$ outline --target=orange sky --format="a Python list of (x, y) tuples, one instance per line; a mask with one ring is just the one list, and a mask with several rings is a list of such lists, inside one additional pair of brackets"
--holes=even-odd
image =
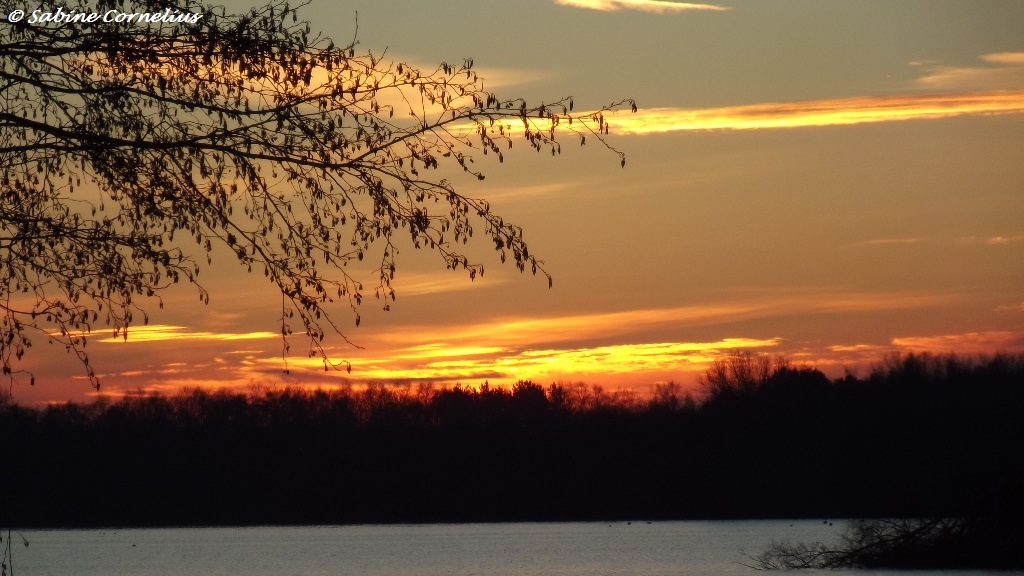
[[(150, 305), (151, 326), (131, 328), (127, 342), (98, 331), (88, 348), (106, 394), (142, 388), (173, 393), (183, 386), (320, 385), (351, 383), (574, 381), (644, 390), (655, 382), (677, 380), (689, 385), (714, 357), (738, 349), (769, 352), (816, 364), (834, 375), (860, 370), (892, 350), (973, 353), (1024, 350), (1024, 67), (1024, 4), (987, 1), (952, 4), (926, 1), (826, 3), (816, 0), (683, 3), (649, 0), (535, 0), (522, 12), (494, 3), (454, 2), (442, 12), (422, 3), (348, 2), (343, 9), (315, 0), (304, 14), (333, 38), (350, 39), (357, 10), (361, 47), (402, 60), (429, 63), (474, 57), (478, 71), (500, 95), (555, 99), (572, 94), (579, 110), (632, 96), (640, 112), (610, 117), (612, 145), (628, 154), (626, 167), (600, 146), (566, 146), (558, 159), (517, 148), (501, 165), (482, 160), (485, 182), (451, 177), (461, 193), (490, 199), (496, 212), (523, 226), (531, 248), (545, 260), (555, 287), (503, 265), (485, 244), (472, 253), (488, 267), (484, 279), (446, 271), (437, 257), (401, 246), (394, 307), (385, 314), (372, 299), (364, 304), (359, 328), (346, 308), (336, 312), (346, 334), (360, 349), (333, 338), (328, 349), (353, 370), (325, 371), (319, 358), (307, 359), (301, 338), (292, 340), (293, 356), (282, 360), (280, 299), (262, 277), (248, 277), (227, 255), (202, 274), (211, 302), (202, 307), (187, 288), (168, 293), (164, 311)], [(14, 389), (16, 399), (29, 402), (87, 398), (92, 391), (75, 359), (39, 341), (25, 359), (38, 384)]]

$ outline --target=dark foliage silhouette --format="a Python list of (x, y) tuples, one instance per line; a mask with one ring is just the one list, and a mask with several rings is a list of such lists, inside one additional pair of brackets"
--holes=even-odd
[(137, 394), (114, 400), (31, 408), (8, 402), (0, 405), (0, 436), (6, 440), (7, 499), (15, 526), (180, 525), (533, 520), (733, 518), (969, 518), (1024, 512), (1020, 489), (1024, 473), (1024, 356), (1001, 355), (982, 361), (915, 355), (893, 358), (866, 377), (827, 382), (816, 370), (779, 363), (744, 401), (723, 402), (711, 395), (699, 402), (668, 385), (647, 400), (575, 384), (522, 382), (510, 389), (494, 387), (373, 386), (358, 390), (259, 389), (246, 394), (192, 390), (171, 397)]

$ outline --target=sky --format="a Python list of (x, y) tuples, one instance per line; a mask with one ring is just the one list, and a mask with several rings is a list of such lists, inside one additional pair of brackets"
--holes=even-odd
[[(488, 272), (471, 282), (465, 273), (447, 271), (437, 255), (403, 249), (394, 285), (398, 299), (387, 313), (371, 299), (362, 305), (360, 326), (345, 307), (336, 311), (351, 346), (338, 336), (327, 341), (333, 359), (350, 362), (352, 371), (324, 371), (320, 358), (306, 358), (300, 337), (284, 358), (280, 333), (280, 297), (261, 276), (249, 276), (228, 255), (202, 273), (210, 305), (197, 303), (194, 290), (168, 292), (163, 311), (149, 305), (150, 327), (133, 327), (126, 342), (98, 329), (87, 346), (105, 395), (140, 390), (174, 393), (184, 387), (320, 386), (436, 383), (582, 382), (644, 394), (654, 384), (673, 380), (691, 388), (710, 361), (737, 350), (775, 354), (819, 367), (831, 376), (865, 373), (886, 354), (906, 351), (971, 354), (1024, 350), (1024, 3), (1014, 0), (764, 0), (685, 3), (652, 0), (312, 1), (299, 14), (340, 44), (357, 35), (360, 50), (428, 67), (469, 58), (497, 96), (547, 102), (571, 95), (578, 111), (633, 97), (640, 110), (611, 117), (609, 142), (627, 155), (626, 165), (600, 145), (566, 146), (556, 159), (521, 146), (501, 164), (482, 164), (487, 180), (455, 180), (460, 193), (489, 199), (495, 212), (522, 226), (531, 249), (544, 260), (554, 285), (501, 264), (485, 242), (471, 250)], [(87, 399), (94, 393), (75, 357), (40, 343), (30, 350), (24, 366), (35, 374), (35, 386), (16, 385), (15, 398), (26, 403)]]

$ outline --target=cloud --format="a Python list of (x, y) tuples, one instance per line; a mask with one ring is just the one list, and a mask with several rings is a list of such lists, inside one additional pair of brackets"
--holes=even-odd
[(381, 335), (381, 341), (400, 347), (420, 346), (426, 343), (448, 346), (492, 346), (517, 350), (549, 344), (580, 342), (599, 338), (607, 341), (611, 339), (627, 340), (655, 329), (679, 329), (687, 327), (707, 326), (791, 315), (847, 313), (903, 309), (934, 306), (948, 303), (954, 298), (950, 295), (915, 292), (856, 292), (827, 287), (796, 294), (777, 296), (753, 295), (747, 298), (698, 305), (550, 316), (502, 318), (486, 319), (476, 323), (452, 326), (407, 326), (401, 330)]
[(473, 346), (451, 347), (441, 343), (432, 343), (411, 347), (403, 350), (393, 357), (401, 359), (414, 359), (445, 358), (465, 356), (472, 356), (503, 353), (505, 349), (501, 347), (491, 346)]
[(642, 109), (636, 113), (620, 113), (606, 118), (611, 126), (611, 131), (623, 134), (652, 134), (683, 131), (726, 130), (741, 130), (845, 125), (918, 119), (930, 119), (966, 115), (1004, 114), (1024, 112), (1024, 90), (948, 94), (870, 96), (784, 103), (772, 103), (701, 109), (660, 108)]
[[(250, 392), (257, 383), (250, 376), (236, 377), (223, 372), (214, 374), (196, 371), (197, 375), (184, 375), (179, 377), (165, 376), (134, 381), (129, 380), (122, 384), (104, 385), (103, 389), (87, 394), (91, 397), (100, 397), (117, 398), (129, 395), (148, 394), (175, 395), (185, 390), (197, 389), (216, 390), (229, 390), (239, 393)], [(323, 388), (331, 388), (329, 384)]]
[(667, 1), (668, 0), (555, 0), (558, 4), (575, 7), (603, 11), (618, 11), (626, 9), (658, 13), (670, 13), (688, 11), (725, 11), (731, 8), (717, 5)]
[(1008, 64), (1024, 66), (1024, 52), (1006, 52), (1002, 53), (995, 53), (981, 56), (980, 58), (986, 62)]
[(924, 240), (920, 238), (880, 238), (878, 239), (873, 239), (855, 243), (854, 245), (861, 246), (897, 245), (917, 244)]
[(467, 275), (459, 274), (453, 274), (449, 271), (433, 273), (399, 272), (392, 281), (392, 286), (398, 298), (441, 293), (447, 293), (470, 290), (486, 286), (491, 287), (505, 283), (508, 279), (485, 277), (478, 277), (471, 281), (467, 279)]
[(127, 339), (120, 334), (97, 340), (102, 343), (138, 343), (157, 342), (175, 340), (206, 340), (229, 341), (274, 338), (280, 338), (280, 334), (269, 332), (232, 333), (194, 332), (180, 326), (158, 325), (131, 327), (128, 331)]
[(911, 65), (920, 66), (927, 69), (927, 73), (916, 81), (918, 86), (933, 90), (1016, 90), (1024, 88), (1024, 52), (1005, 52), (984, 55), (979, 58), (985, 65), (964, 67), (946, 66), (930, 63), (912, 62)]
[[(541, 317), (496, 318), (459, 326), (406, 326), (400, 331), (378, 335), (377, 343), (346, 355), (353, 365), (352, 374), (325, 373), (318, 357), (288, 360), (293, 373), (321, 379), (354, 378), (361, 382), (474, 382), (511, 383), (521, 379), (583, 379), (592, 383), (633, 377), (648, 382), (703, 370), (707, 363), (731, 350), (777, 348), (783, 341), (777, 337), (732, 336), (711, 341), (699, 342), (670, 339), (690, 333), (692, 327), (729, 326), (741, 321), (798, 315), (849, 314), (933, 306), (950, 302), (953, 297), (915, 292), (851, 292), (829, 287), (775, 297), (756, 293), (747, 298), (705, 305)], [(255, 361), (267, 372), (279, 370), (280, 360), (268, 355)], [(649, 342), (652, 333), (669, 339)]]
[[(1020, 242), (1024, 242), (1024, 235), (998, 235), (994, 236), (965, 236), (944, 241), (945, 242), (954, 242), (969, 245), (1004, 246)], [(918, 244), (928, 241), (924, 238), (910, 237), (895, 237), (893, 238), (882, 238), (872, 239), (854, 243), (853, 246), (870, 246), (903, 245)]]
[(545, 375), (581, 373), (600, 374), (626, 374), (677, 370), (694, 365), (702, 367), (724, 353), (741, 348), (766, 348), (779, 346), (781, 339), (726, 338), (715, 342), (679, 342), (628, 344), (572, 349), (550, 349), (525, 351), (515, 358), (514, 367)]
[(988, 331), (932, 336), (923, 336), (896, 338), (892, 340), (892, 345), (908, 351), (923, 352), (954, 352), (958, 354), (987, 353), (992, 353), (1000, 351), (1011, 351), (1024, 349), (1024, 333), (1009, 331)]
[[(581, 112), (573, 118), (596, 131), (599, 127), (598, 121), (587, 118), (601, 116), (610, 125), (610, 132), (639, 135), (686, 131), (743, 130), (831, 126), (922, 119), (933, 119), (967, 115), (992, 115), (1024, 112), (1024, 51), (986, 54), (980, 58), (987, 66), (971, 67), (948, 67), (929, 62), (910, 62), (911, 65), (929, 69), (927, 73), (915, 81), (916, 87), (946, 91), (942, 93), (880, 95), (791, 102), (779, 102), (699, 109), (669, 107), (643, 108), (636, 112)], [(556, 0), (564, 4), (606, 10), (618, 10), (620, 5), (633, 7), (649, 4), (687, 6), (681, 3), (635, 1), (636, 3), (613, 0)], [(544, 132), (551, 128), (546, 120), (529, 118), (530, 130)], [(474, 133), (480, 129), (477, 124), (469, 123), (449, 128), (456, 133)], [(519, 121), (500, 122), (503, 133), (517, 134)]]
[[(485, 81), (485, 85), (488, 90), (492, 90), (514, 86), (518, 87), (547, 80), (555, 76), (555, 72), (549, 70), (502, 68), (484, 67), (479, 70), (480, 75)], [(422, 69), (430, 69), (423, 65)]]
[[(104, 338), (93, 359), (97, 366), (118, 366), (115, 372), (100, 374), (105, 393), (137, 389), (173, 393), (186, 386), (244, 388), (255, 383), (271, 385), (336, 386), (352, 382), (423, 382), (479, 384), (485, 380), (504, 385), (520, 379), (582, 381), (610, 386), (633, 385), (642, 387), (658, 380), (692, 381), (712, 360), (735, 349), (786, 351), (781, 335), (760, 333), (771, 318), (807, 317), (929, 307), (950, 304), (957, 296), (913, 291), (861, 292), (829, 285), (775, 294), (761, 290), (701, 305), (586, 313), (487, 318), (467, 324), (443, 324), (403, 325), (400, 329), (372, 331), (361, 342), (365, 349), (336, 348), (329, 351), (333, 359), (351, 361), (353, 372), (325, 370), (320, 357), (281, 357), (280, 333), (204, 331), (166, 324), (131, 328), (127, 344), (119, 337)], [(808, 349), (817, 357), (850, 356), (849, 352)], [(182, 360), (182, 345), (190, 345), (189, 361)], [(299, 351), (303, 338), (297, 335), (292, 346)], [(739, 323), (753, 321), (755, 328), (742, 328)], [(126, 355), (123, 345), (132, 345), (132, 354)]]
[[(681, 342), (631, 343), (593, 347), (529, 348), (517, 351), (492, 348), (455, 348), (432, 345), (426, 347), (428, 354), (422, 358), (400, 351), (393, 356), (375, 357), (366, 365), (360, 367), (358, 380), (384, 383), (422, 381), (440, 383), (489, 380), (499, 384), (509, 384), (519, 380), (536, 380), (583, 377), (590, 381), (613, 375), (642, 374), (645, 379), (652, 373), (669, 373), (700, 370), (721, 355), (737, 349), (756, 349), (776, 347), (782, 342), (780, 338), (762, 339), (732, 337), (710, 342)], [(319, 367), (315, 360), (303, 361), (295, 362), (314, 369)], [(445, 353), (433, 354), (435, 350)]]
[(831, 345), (827, 347), (829, 351), (842, 353), (864, 353), (879, 354), (888, 350), (888, 347), (874, 344), (854, 344), (850, 345)]
[(979, 245), (977, 244), (992, 246), (1003, 246), (1019, 242), (1024, 241), (1024, 235), (1015, 235), (1011, 236), (1001, 236), (979, 237), (976, 236), (962, 237), (958, 240), (964, 244)]
[(578, 188), (578, 184), (571, 182), (548, 182), (534, 185), (523, 185), (488, 189), (485, 195), (489, 201), (514, 201), (546, 199), (569, 196)]

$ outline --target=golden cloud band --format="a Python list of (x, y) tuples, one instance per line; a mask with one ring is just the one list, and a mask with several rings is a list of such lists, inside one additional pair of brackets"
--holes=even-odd
[(621, 114), (611, 119), (612, 131), (621, 134), (651, 134), (681, 131), (769, 129), (843, 125), (916, 119), (931, 119), (964, 115), (1002, 114), (1024, 112), (1024, 91), (993, 91), (979, 93), (872, 96), (784, 103), (772, 103), (701, 109), (662, 108), (642, 109), (634, 114)]

